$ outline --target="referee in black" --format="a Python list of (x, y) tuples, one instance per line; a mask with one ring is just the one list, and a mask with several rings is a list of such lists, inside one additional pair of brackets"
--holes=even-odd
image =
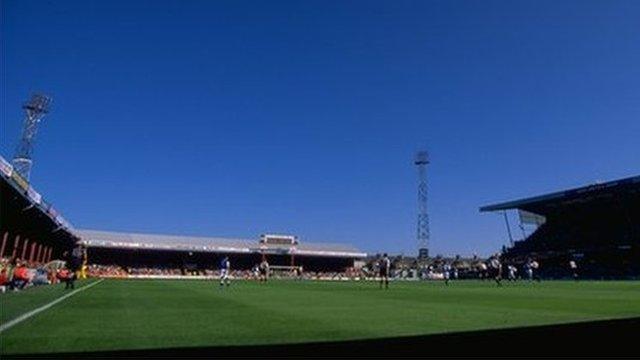
[(380, 261), (378, 265), (379, 267), (380, 285), (380, 289), (382, 289), (384, 283), (385, 289), (389, 289), (389, 274), (391, 266), (391, 262), (389, 258), (386, 253), (385, 253)]
[(69, 277), (67, 281), (67, 286), (74, 290), (75, 286), (75, 281), (77, 278), (77, 274), (80, 269), (82, 265), (84, 250), (81, 245), (77, 245), (71, 252), (65, 252), (65, 260), (68, 268), (70, 272)]

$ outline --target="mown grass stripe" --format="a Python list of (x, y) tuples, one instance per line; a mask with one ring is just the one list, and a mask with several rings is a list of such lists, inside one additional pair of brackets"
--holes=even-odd
[(69, 293), (59, 298), (44, 305), (26, 313), (4, 324), (0, 325), (0, 333), (1, 333), (14, 326), (29, 318), (34, 316), (50, 308), (60, 302), (78, 293), (96, 285), (104, 281), (104, 278), (83, 287), (76, 289)]

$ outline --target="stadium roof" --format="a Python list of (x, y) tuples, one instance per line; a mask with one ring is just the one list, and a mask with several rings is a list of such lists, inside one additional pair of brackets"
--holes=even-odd
[(2, 223), (0, 227), (4, 228), (11, 224), (12, 231), (17, 231), (21, 236), (33, 239), (47, 239), (56, 243), (70, 246), (78, 240), (73, 233), (71, 224), (64, 219), (60, 213), (51, 203), (47, 202), (39, 192), (26, 180), (15, 171), (10, 163), (0, 156), (0, 219)]
[[(188, 251), (234, 253), (254, 253), (262, 251), (280, 253), (287, 253), (291, 252), (291, 247), (284, 245), (268, 245), (260, 244), (259, 240), (210, 237), (199, 237), (153, 234), (149, 234), (114, 232), (91, 230), (76, 230), (75, 232), (88, 247), (128, 248), (158, 250)], [(302, 255), (338, 257), (352, 257), (357, 258), (367, 256), (351, 245), (327, 243), (300, 243), (295, 246), (295, 254)]]
[(609, 199), (616, 194), (622, 193), (629, 194), (640, 194), (640, 176), (635, 176), (602, 183), (593, 184), (586, 186), (523, 199), (485, 206), (480, 208), (481, 212), (515, 209), (519, 209), (542, 215), (552, 211), (558, 208), (573, 204), (589, 202), (604, 199)]

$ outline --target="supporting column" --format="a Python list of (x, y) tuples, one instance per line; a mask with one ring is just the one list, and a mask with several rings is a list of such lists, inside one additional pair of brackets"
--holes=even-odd
[(31, 248), (29, 258), (29, 262), (33, 262), (35, 259), (34, 260), (35, 251), (37, 243), (35, 241), (31, 244)]
[(11, 258), (13, 259), (17, 256), (18, 246), (19, 248), (20, 236), (18, 235), (17, 234), (15, 238), (13, 250)]
[(8, 240), (9, 233), (7, 232), (5, 232), (3, 236), (2, 244), (0, 250), (0, 257), (3, 257), (4, 255), (5, 248)]
[(27, 248), (29, 243), (29, 239), (25, 239), (24, 243), (23, 241), (23, 246), (21, 255), (21, 259), (24, 260), (26, 255)]
[(36, 261), (39, 263), (41, 263), (43, 262), (42, 251), (44, 247), (44, 245), (40, 244), (39, 243), (36, 257)]

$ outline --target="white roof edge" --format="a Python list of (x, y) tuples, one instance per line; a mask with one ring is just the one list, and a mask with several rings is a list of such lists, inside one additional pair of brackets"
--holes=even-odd
[[(260, 249), (258, 248), (221, 246), (179, 245), (154, 244), (144, 243), (119, 242), (100, 240), (82, 240), (81, 242), (88, 247), (109, 248), (119, 248), (142, 249), (158, 250), (181, 251), (193, 251), (219, 253), (260, 253)], [(362, 252), (320, 250), (296, 250), (294, 255), (310, 255), (332, 257), (351, 257), (356, 258), (365, 257), (368, 255)]]

